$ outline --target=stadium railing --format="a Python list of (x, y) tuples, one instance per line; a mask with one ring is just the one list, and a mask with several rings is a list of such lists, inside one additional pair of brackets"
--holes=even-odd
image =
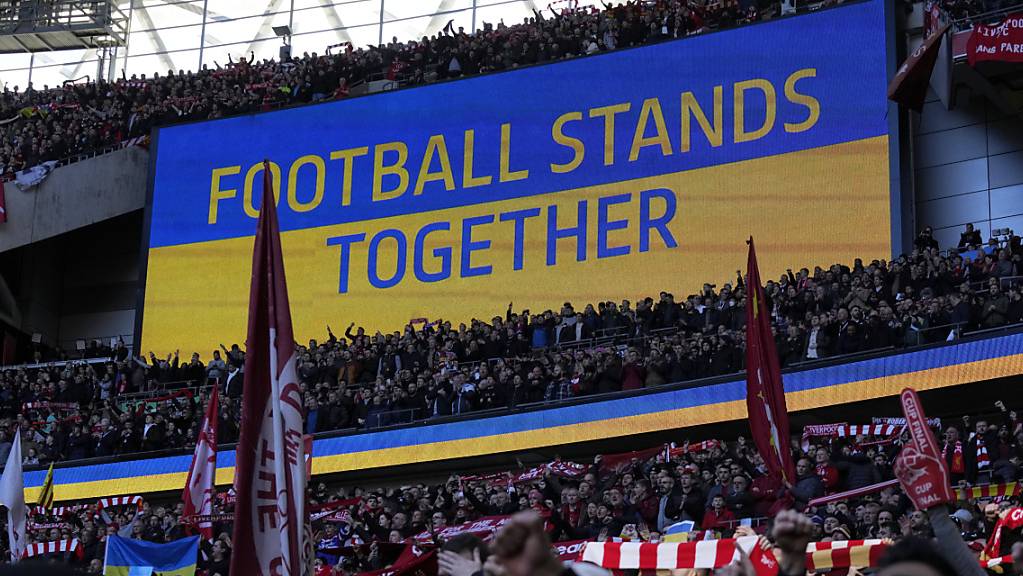
[[(731, 381), (744, 373), (740, 372), (700, 379), (674, 383), (631, 391), (620, 391), (601, 394), (593, 394), (557, 401), (524, 403), (511, 408), (500, 408), (474, 411), (459, 415), (441, 416), (405, 423), (396, 423), (369, 429), (362, 429), (353, 427), (314, 434), (315, 439), (323, 439), (354, 435), (375, 433), (380, 431), (483, 419), (503, 415), (538, 411), (557, 406), (568, 406), (602, 402), (668, 391), (693, 389)], [(1013, 335), (1023, 333), (1023, 323), (1013, 325), (965, 332), (954, 342), (939, 341), (910, 348), (873, 350), (857, 354), (832, 357), (783, 369), (784, 374), (812, 369), (833, 367), (848, 363), (896, 356), (910, 352), (926, 351), (957, 344), (965, 340), (980, 341), (990, 337)], [(138, 460), (191, 453), (192, 447), (182, 447), (152, 451), (60, 462), (56, 463), (55, 468), (67, 468), (133, 460)], [(26, 466), (26, 471), (45, 470), (48, 465)], [(219, 450), (232, 450), (236, 446), (233, 442), (220, 445)], [(194, 388), (197, 392), (205, 385), (201, 384)]]

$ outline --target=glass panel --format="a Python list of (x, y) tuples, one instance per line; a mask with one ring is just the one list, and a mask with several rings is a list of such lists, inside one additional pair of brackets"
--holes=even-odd
[[(98, 61), (95, 50), (75, 50), (73, 51), (46, 53), (37, 53), (32, 72), (32, 83), (35, 88), (43, 89), (61, 86), (65, 80), (78, 79), (87, 76), (94, 81), (97, 77), (97, 67)], [(55, 59), (49, 56), (52, 55), (60, 55), (60, 60), (55, 62)]]
[[(384, 22), (407, 18), (449, 12), (471, 8), (473, 4), (472, 0), (384, 0)], [(443, 20), (446, 22), (448, 18)]]
[(228, 19), (265, 14), (269, 12), (277, 12), (282, 11), (287, 12), (290, 8), (290, 0), (208, 0), (208, 19), (212, 21), (223, 21)]
[[(202, 2), (195, 4), (188, 3), (168, 4), (152, 4), (146, 7), (136, 6), (132, 13), (133, 22), (132, 31), (139, 32), (145, 29), (158, 28), (162, 29), (199, 24), (202, 22)], [(140, 19), (143, 13), (150, 18), (148, 22)]]
[(471, 29), (472, 19), (472, 9), (452, 13), (433, 15), (407, 19), (394, 22), (385, 22), (383, 30), (384, 41), (389, 42), (396, 38), (401, 42), (416, 39), (420, 39), (424, 36), (432, 36), (440, 32), (451, 19), (455, 28), (462, 27), (467, 31)]
[(308, 26), (313, 22), (317, 30), (333, 27), (347, 27), (368, 24), (379, 23), (381, 0), (295, 0), (295, 11), (293, 32), (298, 33), (302, 25)]
[[(300, 55), (305, 52), (314, 52), (320, 55), (324, 54), (327, 47), (350, 41), (355, 48), (364, 47), (369, 44), (376, 45), (379, 35), (379, 25), (369, 25), (339, 30), (326, 30), (294, 35), (292, 40), (293, 54)], [(333, 48), (331, 53), (337, 53), (345, 49), (341, 47)]]
[(274, 38), (253, 42), (244, 42), (204, 48), (203, 63), (213, 70), (218, 62), (221, 67), (227, 66), (229, 56), (236, 62), (242, 57), (248, 59), (254, 51), (257, 61), (265, 59), (279, 59), (279, 50), (282, 44), (279, 39)]
[(476, 13), (476, 24), (477, 30), (483, 29), (484, 23), (488, 23), (492, 25), (496, 28), (502, 21), (506, 25), (510, 26), (522, 23), (524, 19), (535, 17), (534, 14), (526, 2), (517, 1), (512, 3), (500, 4), (482, 7), (478, 7)]
[(142, 31), (132, 32), (129, 36), (130, 54), (143, 55), (156, 52), (198, 48), (202, 30), (200, 24), (190, 26), (160, 30)]
[(267, 39), (282, 42), (273, 31), (271, 27), (289, 25), (290, 14), (286, 11), (229, 21), (209, 21), (206, 27), (205, 46), (209, 47), (227, 44), (240, 43), (248, 44), (253, 41)]
[(13, 92), (16, 87), (19, 91), (23, 91), (27, 85), (29, 80), (29, 72), (27, 67), (20, 69), (0, 71), (0, 84)]
[(127, 59), (126, 68), (126, 74), (130, 77), (134, 75), (145, 75), (150, 78), (157, 72), (163, 77), (169, 69), (194, 71), (198, 69), (198, 49), (165, 54), (159, 54), (131, 56)]
[(34, 87), (41, 89), (47, 86), (54, 87), (61, 85), (65, 80), (81, 78), (85, 76), (94, 81), (97, 77), (97, 54), (95, 50), (73, 50), (36, 53), (33, 66), (32, 81)]

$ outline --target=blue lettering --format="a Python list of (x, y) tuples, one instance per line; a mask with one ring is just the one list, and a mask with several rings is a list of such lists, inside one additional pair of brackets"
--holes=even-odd
[(472, 229), (474, 226), (492, 223), (495, 215), (491, 215), (472, 217), (464, 219), (462, 225), (461, 258), (460, 266), (461, 268), (461, 277), (468, 277), (484, 275), (489, 275), (492, 271), (492, 266), (488, 265), (476, 267), (471, 267), (471, 256), (474, 251), (487, 249), (492, 245), (490, 240), (472, 241)]
[(577, 226), (561, 229), (557, 228), (557, 219), (558, 209), (557, 205), (548, 205), (547, 240), (546, 261), (548, 266), (556, 265), (557, 255), (557, 241), (560, 239), (576, 237), (576, 261), (582, 261), (586, 260), (587, 242), (587, 201), (583, 200), (578, 203), (577, 212)]
[(539, 216), (541, 211), (539, 207), (502, 213), (499, 218), (500, 222), (514, 221), (513, 256), (513, 270), (521, 270), (523, 266), (524, 224), (526, 219)]
[(450, 277), (451, 269), (452, 250), (450, 247), (434, 248), (432, 252), (433, 256), (441, 260), (441, 271), (434, 273), (428, 273), (424, 266), (424, 245), (428, 234), (437, 231), (450, 231), (450, 224), (446, 222), (434, 222), (426, 225), (417, 232), (414, 244), (414, 273), (416, 278), (423, 282), (436, 282)]
[(339, 293), (343, 294), (348, 292), (349, 280), (350, 247), (354, 244), (364, 241), (366, 236), (365, 233), (354, 234), (327, 238), (326, 245), (340, 245), (340, 253)]
[[(384, 289), (397, 285), (403, 278), (405, 271), (407, 255), (407, 242), (405, 236), (401, 230), (393, 229), (385, 229), (376, 234), (370, 242), (368, 257), (368, 273), (370, 284), (376, 288)], [(389, 279), (380, 278), (377, 271), (379, 256), (379, 245), (385, 238), (393, 238), (396, 242), (396, 271)]]
[(602, 258), (627, 255), (631, 252), (631, 246), (608, 246), (608, 232), (628, 228), (628, 219), (608, 221), (608, 209), (611, 205), (627, 203), (631, 200), (631, 193), (626, 193), (599, 198), (598, 203), (597, 234), (597, 259)]
[[(642, 191), (640, 201), (639, 252), (649, 251), (651, 229), (656, 229), (660, 235), (666, 247), (675, 249), (678, 245), (667, 225), (674, 218), (676, 211), (676, 197), (672, 190), (662, 188)], [(651, 219), (650, 208), (651, 198), (662, 198), (665, 202), (665, 210), (663, 216)]]

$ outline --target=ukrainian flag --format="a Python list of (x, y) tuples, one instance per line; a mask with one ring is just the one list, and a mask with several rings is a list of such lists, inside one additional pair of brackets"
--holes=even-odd
[(103, 576), (195, 576), (198, 553), (199, 535), (165, 544), (159, 544), (138, 540), (127, 539), (116, 536), (109, 536), (107, 542)]
[(670, 525), (666, 527), (662, 535), (662, 541), (667, 542), (687, 542), (689, 538), (690, 533), (694, 531), (695, 527), (695, 523), (691, 520), (687, 520)]

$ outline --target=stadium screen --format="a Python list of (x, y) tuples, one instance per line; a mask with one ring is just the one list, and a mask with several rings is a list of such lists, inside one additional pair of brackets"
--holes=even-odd
[(464, 321), (501, 315), (510, 301), (536, 311), (562, 305), (637, 298), (668, 290), (680, 298), (709, 282), (729, 282), (745, 264), (746, 237), (756, 237), (762, 275), (776, 278), (784, 269), (890, 256), (890, 234), (885, 32), (882, 1), (872, 0), (818, 13), (676, 41), (453, 82), (292, 109), (160, 129), (155, 152), (142, 341), (142, 351), (213, 350), (219, 343), (244, 342), (252, 244), (262, 187), (262, 161), (269, 158), (278, 205), (295, 333), (299, 339), (324, 337), (328, 323), (338, 335), (351, 321), (373, 330), (399, 330), (413, 319)]

